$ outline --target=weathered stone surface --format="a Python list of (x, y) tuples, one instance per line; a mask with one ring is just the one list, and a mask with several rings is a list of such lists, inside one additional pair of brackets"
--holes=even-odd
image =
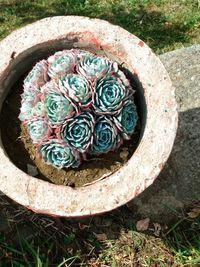
[(132, 156), (124, 166), (114, 173), (93, 184), (75, 189), (70, 187), (57, 185), (29, 176), (16, 167), (5, 154), (4, 148), (0, 144), (0, 190), (5, 194), (17, 202), (36, 212), (59, 216), (76, 217), (97, 214), (109, 211), (122, 205), (135, 197), (153, 183), (167, 159), (171, 151), (177, 128), (177, 108), (174, 89), (168, 74), (163, 65), (146, 44), (138, 38), (121, 28), (102, 20), (71, 16), (46, 18), (24, 27), (14, 32), (0, 42), (1, 57), (0, 64), (0, 106), (13, 84), (27, 68), (45, 55), (64, 48), (80, 48), (106, 55), (119, 63), (123, 63), (135, 77), (138, 83), (138, 97), (142, 113), (142, 135), (140, 143)]
[(179, 122), (177, 134), (173, 149), (169, 159), (162, 172), (152, 185), (147, 189), (137, 198), (130, 202), (128, 205), (133, 211), (138, 213), (142, 217), (150, 217), (152, 220), (166, 223), (173, 219), (176, 214), (175, 210), (185, 207), (193, 199), (200, 198), (200, 44), (189, 48), (185, 48), (167, 53), (160, 56), (160, 58), (168, 71), (172, 80), (173, 84), (176, 88), (176, 98), (179, 105)]

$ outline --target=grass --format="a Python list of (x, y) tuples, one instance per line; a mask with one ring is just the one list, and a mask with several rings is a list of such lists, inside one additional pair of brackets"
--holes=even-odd
[(200, 42), (199, 26), (200, 16), (200, 5), (199, 0), (126, 0), (67, 0), (28, 0), (24, 1), (18, 0), (0, 0), (0, 38), (4, 37), (17, 28), (45, 17), (63, 15), (82, 15), (104, 19), (121, 26), (130, 32), (135, 34), (142, 39), (147, 42), (150, 47), (158, 54), (178, 48)]
[(189, 213), (189, 215), (179, 215), (179, 219), (169, 227), (161, 225), (161, 233), (156, 233), (154, 225), (152, 222), (146, 232), (138, 232), (135, 228), (135, 223), (137, 219), (126, 206), (104, 215), (80, 220), (74, 219), (56, 218), (35, 214), (18, 205), (2, 195), (0, 201), (1, 212), (0, 235), (0, 266), (4, 267), (8, 266), (19, 267), (47, 267), (51, 266), (59, 267), (64, 266), (119, 267), (123, 266), (128, 267), (142, 266), (147, 267), (151, 266), (155, 267), (182, 266), (199, 266), (200, 262), (200, 219), (199, 215), (200, 207), (200, 202), (193, 203), (196, 213)]
[[(200, 266), (200, 219), (197, 213), (192, 216), (178, 214), (177, 221), (168, 226), (161, 225), (161, 234), (156, 233), (153, 221), (146, 233), (136, 232), (135, 225), (137, 218), (126, 206), (104, 215), (80, 220), (59, 219), (35, 214), (8, 200), (5, 196), (0, 195), (0, 267), (14, 266), (12, 267), (87, 266), (95, 267), (106, 266), (110, 267), (133, 266), (155, 267), (170, 266)], [(27, 24), (48, 16), (63, 15), (81, 15), (105, 19), (126, 29), (144, 40), (158, 54), (200, 42), (199, 26), (200, 16), (200, 2), (195, 0), (106, 0), (30, 0), (26, 1), (10, 0), (0, 0), (0, 38), (4, 38), (12, 31)], [(200, 203), (195, 203), (196, 210), (199, 210)]]

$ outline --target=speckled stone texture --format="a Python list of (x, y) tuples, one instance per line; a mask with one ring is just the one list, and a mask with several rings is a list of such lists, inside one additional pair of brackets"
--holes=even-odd
[[(12, 85), (27, 68), (45, 55), (66, 48), (80, 48), (106, 55), (128, 68), (138, 82), (138, 92), (142, 113), (142, 135), (141, 140), (134, 154), (124, 166), (114, 173), (102, 178), (97, 182), (87, 186), (74, 189), (70, 187), (54, 185), (30, 176), (20, 170), (8, 159), (2, 146), (0, 148), (0, 190), (15, 201), (36, 212), (59, 216), (76, 217), (93, 215), (109, 211), (126, 203), (137, 196), (153, 183), (163, 167), (171, 151), (177, 128), (177, 108), (174, 89), (168, 74), (160, 60), (143, 41), (118, 26), (112, 25), (106, 21), (73, 16), (47, 18), (24, 27), (14, 32), (0, 42), (1, 59), (0, 64), (0, 106)], [(144, 98), (146, 103), (144, 106)]]
[(200, 45), (194, 45), (194, 46), (177, 50), (161, 55), (160, 58), (170, 75), (172, 82), (176, 89), (176, 98), (179, 105), (179, 122), (177, 135), (173, 149), (169, 159), (163, 170), (152, 186), (151, 186), (146, 190), (137, 198), (130, 202), (128, 205), (132, 210), (142, 217), (150, 217), (152, 220), (166, 223), (177, 216), (176, 212), (173, 210), (180, 210), (190, 204), (192, 200), (200, 199)]

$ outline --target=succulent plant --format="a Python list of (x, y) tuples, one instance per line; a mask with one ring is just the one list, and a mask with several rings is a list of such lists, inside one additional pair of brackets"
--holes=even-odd
[(138, 116), (136, 111), (136, 107), (133, 99), (129, 99), (125, 101), (123, 106), (118, 115), (114, 117), (114, 120), (116, 125), (122, 133), (123, 138), (126, 139), (130, 139), (130, 138), (133, 133), (135, 129), (136, 124), (138, 119)]
[(39, 140), (45, 139), (49, 139), (47, 138), (51, 135), (51, 131), (52, 131), (45, 118), (36, 117), (34, 118), (28, 122), (27, 123), (27, 127), (31, 138), (33, 142), (34, 143), (36, 144), (41, 141)]
[(64, 123), (65, 120), (72, 117), (76, 112), (75, 106), (73, 104), (71, 100), (67, 97), (57, 92), (52, 92), (48, 94), (45, 97), (44, 104), (45, 102), (46, 111), (49, 122), (52, 125), (57, 125), (63, 123)]
[(40, 146), (39, 151), (40, 152), (42, 156), (44, 161), (48, 164), (58, 168), (67, 168), (71, 167), (74, 168), (79, 166), (80, 164), (80, 157), (79, 153), (74, 150), (73, 150), (64, 144), (60, 142), (60, 140), (55, 139), (51, 139), (46, 142), (45, 142)]
[(48, 64), (47, 64), (46, 60), (41, 60), (43, 61), (38, 62), (29, 73), (27, 77), (25, 78), (24, 83), (24, 91), (29, 90), (33, 90), (33, 88), (39, 88), (45, 84), (47, 82), (48, 78), (47, 72), (48, 68)]
[(77, 66), (77, 72), (82, 75), (90, 79), (95, 79), (103, 76), (110, 72), (112, 69), (113, 63), (109, 60), (106, 58), (92, 55), (88, 55), (82, 58), (84, 59), (80, 61), (79, 62)]
[(25, 121), (29, 120), (34, 114), (36, 107), (37, 104), (40, 103), (41, 103), (40, 100), (39, 94), (40, 96), (40, 92), (36, 87), (34, 91), (34, 89), (30, 90), (25, 90), (21, 96), (22, 98), (20, 111), (20, 115), (19, 116), (20, 120), (24, 122)]
[(94, 130), (94, 138), (93, 143), (90, 150), (91, 154), (99, 154), (106, 153), (110, 151), (112, 151), (119, 147), (122, 140), (121, 139), (120, 135), (119, 135), (116, 127), (111, 118), (112, 117), (106, 116), (99, 116), (96, 122)]
[(104, 77), (98, 80), (97, 79), (96, 87), (96, 91), (94, 96), (93, 105), (96, 112), (102, 114), (109, 114), (116, 113), (121, 107), (126, 96), (127, 96), (128, 90), (119, 78), (118, 78), (114, 76), (108, 75)]
[(66, 122), (62, 127), (60, 134), (62, 139), (66, 141), (70, 147), (71, 147), (83, 153), (85, 153), (91, 144), (93, 140), (93, 136), (94, 126), (95, 123), (94, 118), (91, 112), (89, 111), (83, 111), (80, 115), (70, 120), (66, 121)]
[(60, 79), (59, 83), (61, 92), (68, 95), (72, 99), (80, 106), (89, 106), (92, 100), (92, 92), (90, 88), (90, 86), (91, 86), (89, 82), (84, 76), (76, 74), (68, 74)]
[(47, 59), (47, 60), (49, 64), (48, 75), (52, 78), (60, 77), (65, 75), (68, 73), (73, 73), (75, 65), (75, 55), (72, 50), (71, 52), (65, 50), (64, 51), (60, 51), (56, 53), (52, 56)]
[(21, 96), (22, 97), (19, 118), (28, 131), (30, 137), (35, 147), (45, 162), (57, 168), (61, 168), (78, 167), (88, 154), (95, 155), (103, 154), (116, 149), (123, 143), (123, 140), (130, 138), (134, 131), (138, 118), (136, 107), (134, 101), (134, 91), (124, 73), (118, 68), (118, 64), (105, 57), (95, 55), (87, 51), (72, 49), (57, 52), (46, 60), (42, 60), (35, 65), (24, 81), (24, 90)]

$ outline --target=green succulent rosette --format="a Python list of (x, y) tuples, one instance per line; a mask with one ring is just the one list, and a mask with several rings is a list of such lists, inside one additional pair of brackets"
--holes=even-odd
[(85, 56), (82, 60), (79, 61), (77, 66), (76, 69), (79, 74), (84, 76), (88, 78), (93, 80), (104, 76), (109, 73), (113, 70), (113, 64), (111, 61), (104, 57), (101, 57), (93, 55), (87, 55), (89, 56)]
[[(41, 103), (40, 100), (41, 102), (40, 96), (41, 98), (41, 93), (39, 89), (35, 88), (34, 90), (24, 91), (21, 95), (22, 100), (21, 103), (19, 118), (22, 122), (24, 122), (31, 119), (34, 115), (39, 115), (38, 111), (37, 111), (39, 103)], [(40, 115), (42, 115), (44, 113), (41, 109), (41, 111)]]
[(42, 157), (46, 164), (52, 165), (53, 166), (57, 168), (68, 168), (70, 167), (75, 168), (79, 166), (81, 162), (80, 154), (77, 151), (73, 150), (65, 144), (60, 142), (60, 140), (56, 139), (50, 139), (49, 141), (43, 142), (39, 148), (39, 153), (41, 153)]
[(70, 120), (66, 121), (66, 122), (62, 127), (60, 131), (60, 135), (61, 139), (65, 141), (71, 147), (83, 153), (87, 152), (87, 151), (89, 147), (93, 141), (93, 136), (94, 126), (95, 122), (94, 117), (90, 111), (84, 111), (79, 115)]
[(32, 92), (34, 89), (35, 88), (39, 88), (45, 84), (48, 80), (49, 79), (47, 73), (48, 68), (48, 64), (47, 64), (46, 60), (41, 60), (41, 61), (37, 63), (29, 73), (25, 79), (24, 82), (24, 92), (31, 90)]
[(78, 108), (72, 100), (65, 93), (65, 95), (61, 93), (58, 85), (57, 82), (56, 82), (52, 80), (42, 87), (41, 90), (43, 94), (43, 100), (45, 107), (46, 111), (46, 115), (51, 126), (54, 127), (63, 123), (65, 120), (70, 118), (79, 113)]
[(52, 130), (48, 124), (47, 120), (45, 118), (39, 117), (35, 117), (26, 123), (27, 127), (30, 136), (34, 144), (38, 144), (40, 142), (45, 139), (48, 139), (51, 135)]
[(77, 63), (87, 56), (88, 57), (89, 56), (93, 56), (93, 54), (91, 52), (83, 50), (77, 49), (72, 49), (73, 52), (76, 56), (76, 66), (77, 64)]
[(49, 57), (47, 60), (47, 61), (49, 64), (48, 74), (52, 79), (58, 77), (58, 78), (64, 76), (69, 73), (73, 73), (74, 71), (75, 66), (76, 62), (76, 56), (73, 50), (63, 50), (65, 51), (60, 51), (55, 53), (54, 55)]
[(117, 63), (112, 61), (105, 57), (95, 55), (87, 51), (76, 49), (58, 51), (46, 60), (42, 60), (35, 65), (24, 81), (24, 90), (21, 96), (22, 100), (20, 110), (19, 118), (27, 130), (34, 145), (39, 149), (39, 153), (46, 163), (58, 168), (78, 167), (87, 154), (97, 155), (113, 151), (119, 147), (125, 139), (129, 139), (134, 132), (138, 117), (133, 95), (134, 91), (125, 75), (118, 67)]
[(133, 99), (129, 99), (125, 101), (123, 106), (120, 111), (117, 115), (113, 117), (115, 123), (118, 128), (122, 134), (123, 138), (127, 140), (130, 139), (130, 138), (133, 133), (135, 129), (136, 123), (137, 125), (138, 116), (135, 104)]
[(32, 115), (33, 117), (32, 111), (34, 106), (32, 102), (24, 101), (21, 102), (20, 112), (18, 117), (22, 123), (23, 122), (24, 122), (30, 119), (31, 119)]
[(96, 113), (101, 114), (114, 114), (119, 111), (123, 104), (123, 102), (127, 96), (127, 89), (120, 79), (117, 77), (110, 75), (108, 75), (96, 81), (96, 88), (93, 101), (93, 106), (95, 110)]
[(114, 150), (119, 147), (122, 142), (122, 140), (114, 123), (111, 117), (109, 116), (99, 116), (96, 121), (96, 123), (94, 129), (94, 135), (93, 142), (90, 148), (90, 153), (92, 154), (96, 154), (96, 155), (109, 152)]
[(91, 85), (87, 79), (84, 76), (76, 74), (69, 74), (64, 77), (62, 77), (59, 81), (59, 85), (60, 91), (64, 94), (66, 94), (72, 99), (80, 106), (83, 107), (87, 107), (91, 104), (92, 98), (92, 94)]
[(77, 112), (77, 110), (71, 99), (66, 96), (63, 96), (62, 94), (55, 92), (51, 92), (45, 96), (45, 100), (44, 101), (46, 108), (47, 117), (49, 121), (49, 122), (52, 126), (55, 125), (59, 125), (65, 121), (65, 120), (70, 118), (74, 116)]

